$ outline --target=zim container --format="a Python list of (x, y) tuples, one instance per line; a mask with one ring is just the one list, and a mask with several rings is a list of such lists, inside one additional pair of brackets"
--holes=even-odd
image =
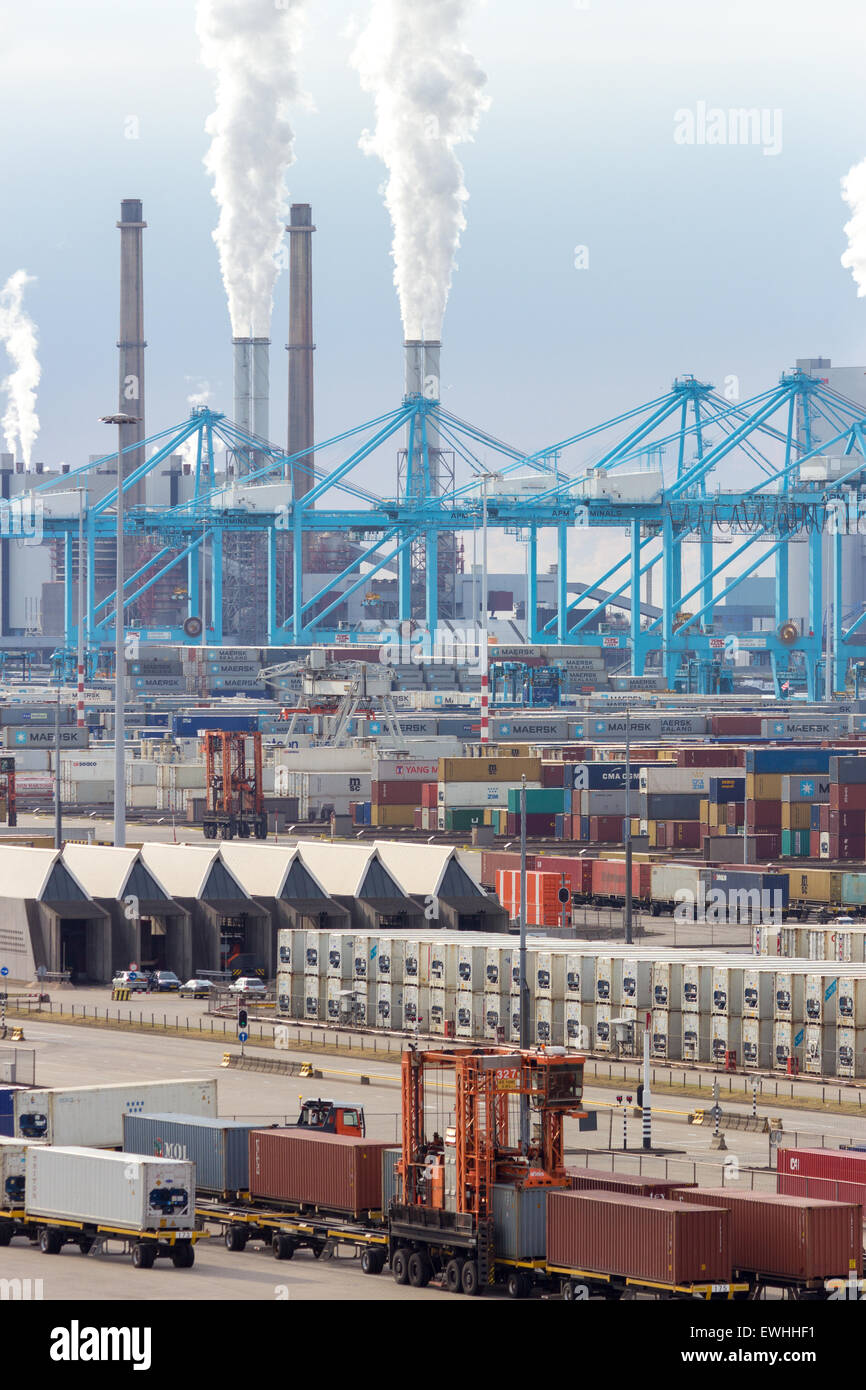
[(683, 1184), (671, 1179), (652, 1178), (634, 1174), (607, 1171), (602, 1169), (571, 1167), (565, 1169), (573, 1191), (604, 1190), (651, 1198), (668, 1198), (672, 1192), (678, 1192), (683, 1188)]
[(250, 1196), (281, 1202), (318, 1208), (354, 1216), (382, 1210), (383, 1197), (382, 1179), (384, 1151), (394, 1146), (351, 1136), (327, 1134), (301, 1134), (291, 1129), (252, 1130), (249, 1137)]
[(249, 1178), (249, 1133), (260, 1126), (224, 1118), (158, 1113), (154, 1114), (124, 1114), (123, 1119), (123, 1149), (134, 1154), (148, 1154), (161, 1158), (193, 1161), (196, 1166), (196, 1185), (198, 1190), (219, 1193), (247, 1191)]
[(574, 1192), (549, 1191), (547, 1215), (547, 1258), (550, 1265), (563, 1269), (595, 1272), (671, 1286), (730, 1282), (731, 1264), (728, 1243), (729, 1213), (715, 1206), (692, 1206), (683, 1202), (604, 1191)]
[(843, 1277), (850, 1273), (862, 1274), (862, 1212), (857, 1204), (720, 1188), (691, 1188), (679, 1191), (679, 1199), (686, 1204), (699, 1203), (726, 1209), (730, 1215), (729, 1234), (731, 1262), (735, 1271), (763, 1274), (794, 1280), (808, 1280)]

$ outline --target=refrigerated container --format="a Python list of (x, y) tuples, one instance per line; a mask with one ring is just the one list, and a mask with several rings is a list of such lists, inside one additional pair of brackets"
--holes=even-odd
[(291, 972), (279, 970), (276, 977), (276, 1012), (284, 1017), (290, 1017), (292, 1012), (292, 986), (293, 978)]
[(487, 950), (482, 946), (460, 943), (457, 948), (457, 985), (459, 989), (467, 989), (481, 992), (484, 986)]
[(751, 1069), (767, 1069), (771, 1066), (773, 1039), (773, 1020), (751, 1017), (742, 1019), (742, 1056), (744, 1066)]
[(440, 986), (430, 986), (430, 1032), (435, 1035), (444, 1036), (446, 1020), (450, 1021), (448, 1017), (446, 990)]
[(27, 1150), (25, 1209), (28, 1216), (93, 1223), (132, 1232), (191, 1230), (195, 1220), (195, 1163), (188, 1161), (172, 1160), (73, 1146), (32, 1145)]
[(682, 1006), (684, 1011), (704, 1013), (710, 1012), (712, 978), (709, 966), (695, 962), (684, 962), (682, 968)]
[(366, 982), (372, 975), (370, 955), (372, 943), (371, 938), (367, 936), (357, 936), (353, 938), (352, 959), (352, 979), (357, 982)]
[(291, 969), (293, 956), (292, 953), (292, 945), (293, 929), (280, 929), (278, 932), (278, 963), (281, 968), (286, 969)]
[(456, 1037), (470, 1039), (476, 1035), (476, 1024), (475, 1020), (476, 1008), (476, 997), (472, 990), (457, 989), (455, 999), (455, 1009)]
[(835, 995), (836, 1003), (836, 1021), (841, 1026), (858, 1028), (866, 1026), (866, 980), (848, 975), (840, 975)]
[(681, 1014), (682, 1038), (682, 1060), (688, 1062), (699, 1062), (708, 1060), (709, 1052), (709, 1039), (708, 1026), (705, 1021), (707, 1016), (696, 1013), (685, 1013)]
[(404, 943), (401, 938), (393, 933), (379, 937), (374, 945), (375, 953), (372, 963), (378, 981), (396, 985), (403, 979), (403, 970)]
[(430, 957), (430, 980), (432, 986), (451, 990), (457, 988), (457, 945), (452, 942), (436, 942), (431, 944)]
[(595, 963), (595, 1001), (600, 1004), (610, 1004), (617, 1003), (621, 996), (622, 959), (608, 956), (597, 956)]
[(808, 1074), (827, 1076), (834, 1074), (836, 1055), (836, 1026), (829, 1024), (805, 1024), (802, 1052), (804, 1072)]
[(836, 1032), (836, 1074), (841, 1077), (866, 1076), (866, 1028), (838, 1026)]
[(328, 939), (328, 950), (327, 973), (328, 977), (347, 982), (352, 978), (353, 970), (353, 958), (354, 952), (353, 937), (342, 933), (331, 933)]
[(772, 1067), (776, 1070), (789, 1071), (789, 1062), (798, 1059), (798, 1046), (795, 1042), (795, 1033), (802, 1038), (802, 1028), (795, 1029), (795, 1025), (790, 1022), (780, 1021), (776, 1019), (773, 1025)]
[(612, 1010), (610, 1004), (600, 1003), (595, 1006), (595, 1050), (602, 1053), (610, 1053), (613, 1048), (613, 1031), (611, 1026)]
[(26, 1169), (26, 1154), (29, 1147), (34, 1144), (41, 1145), (45, 1141), (18, 1139), (3, 1135), (0, 1139), (0, 1209), (23, 1209), (25, 1197)]
[(682, 1015), (678, 1012), (661, 1009), (653, 1009), (651, 1019), (651, 1035), (650, 1046), (651, 1056), (660, 1060), (680, 1060), (682, 1033)]
[(727, 1054), (732, 1054), (739, 1060), (741, 1053), (741, 1021), (739, 1017), (733, 1017), (729, 1014), (712, 1014), (710, 1028), (711, 1040), (711, 1059), (715, 1065), (725, 1067)]
[(339, 1023), (343, 1009), (343, 1000), (349, 997), (343, 993), (344, 988), (348, 988), (339, 977), (329, 977), (326, 983), (326, 1017), (328, 1022), (335, 1024)]
[[(679, 964), (662, 961), (652, 962), (651, 973), (651, 999), (652, 1007), (659, 1008), (667, 1007), (676, 1009), (683, 1006), (683, 967)], [(645, 1007), (640, 1002), (638, 1007)]]
[(384, 1029), (390, 1029), (399, 1026), (399, 1018), (401, 1010), (397, 1009), (397, 989), (388, 981), (376, 984), (376, 1017), (375, 1026)]
[(645, 1010), (651, 1007), (652, 991), (651, 985), (652, 975), (652, 963), (644, 959), (624, 958), (622, 964), (620, 999), (622, 1008), (633, 1008)]
[(788, 1019), (798, 1021), (804, 1017), (804, 1001), (805, 979), (804, 974), (790, 971), (775, 971), (774, 1013), (777, 1020)]
[(742, 1012), (744, 1018), (768, 1019), (772, 1014), (774, 1007), (774, 976), (772, 971), (747, 967), (743, 969), (742, 986)]
[(15, 1129), (16, 1137), (45, 1139), (49, 1144), (107, 1148), (121, 1145), (123, 1141), (123, 1116), (125, 1112), (166, 1110), (175, 1107), (184, 1114), (214, 1115), (217, 1110), (217, 1084), (215, 1080), (206, 1078), (137, 1082), (109, 1083), (75, 1088), (27, 1089), (16, 1092), (14, 1099)]
[(508, 1037), (510, 1001), (510, 996), (498, 993), (486, 992), (482, 997), (483, 1027), (483, 1035), (485, 1039), (494, 1043), (499, 1041), (501, 1029), (503, 1038)]

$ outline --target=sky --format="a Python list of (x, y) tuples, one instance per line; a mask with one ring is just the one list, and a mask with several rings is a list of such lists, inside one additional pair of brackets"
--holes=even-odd
[[(709, 7), (690, 0), (475, 0), (465, 41), (487, 75), (490, 103), (473, 142), (461, 151), (470, 198), (443, 334), (442, 399), (449, 409), (519, 447), (534, 451), (662, 393), (684, 372), (721, 385), (733, 377), (743, 399), (773, 384), (797, 357), (824, 355), (841, 365), (866, 361), (866, 304), (840, 260), (846, 246), (840, 179), (866, 152), (866, 103), (862, 79), (866, 7), (844, 0), (740, 0)], [(184, 420), (189, 394), (208, 386), (213, 406), (231, 413), (231, 331), (212, 233), (217, 215), (203, 161), (208, 142), (203, 126), (214, 105), (211, 75), (199, 63), (193, 0), (37, 0), (27, 8), (7, 2), (0, 14), (0, 285), (19, 268), (36, 277), (24, 299), (38, 329), (41, 374), (35, 459), (76, 464), (107, 447), (98, 417), (116, 407), (120, 199), (139, 196), (144, 202), (148, 431)], [(292, 107), (296, 159), (287, 176), (288, 196), (313, 206), (318, 439), (322, 439), (397, 406), (402, 394), (401, 326), (390, 257), (390, 227), (381, 194), (384, 167), (358, 148), (373, 107), (348, 59), (369, 0), (311, 0), (299, 74), (309, 99)], [(752, 144), (681, 143), (674, 137), (702, 107), (766, 111), (766, 139)], [(271, 435), (285, 437), (288, 279), (278, 279), (271, 337)], [(386, 494), (396, 488), (395, 477), (361, 478)]]

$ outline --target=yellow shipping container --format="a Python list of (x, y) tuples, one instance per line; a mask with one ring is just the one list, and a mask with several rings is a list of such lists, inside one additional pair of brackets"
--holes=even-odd
[(500, 780), (519, 783), (522, 776), (526, 776), (528, 782), (541, 782), (541, 759), (525, 757), (492, 758), (484, 757), (462, 757), (458, 758), (440, 758), (438, 777), (439, 782), (487, 782)]
[(780, 800), (782, 789), (782, 774), (746, 774), (746, 798), (761, 800)]
[(414, 808), (406, 805), (385, 805), (374, 803), (371, 806), (371, 825), (378, 826), (405, 826), (412, 827), (414, 823)]
[(788, 871), (789, 883), (789, 898), (794, 901), (818, 902), (828, 904), (841, 904), (842, 879), (843, 875), (840, 871), (826, 870), (792, 870)]
[(783, 802), (781, 804), (781, 825), (783, 830), (810, 829), (811, 809), (811, 802)]

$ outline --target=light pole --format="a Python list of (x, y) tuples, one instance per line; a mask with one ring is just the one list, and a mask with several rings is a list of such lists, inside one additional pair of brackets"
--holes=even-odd
[(54, 728), (55, 726), (55, 748), (54, 757), (55, 769), (54, 792), (54, 812), (55, 822), (54, 839), (55, 849), (61, 850), (63, 846), (62, 835), (61, 773), (60, 755), (61, 737), (61, 720), (60, 716), (61, 702), (61, 693), (60, 676), (58, 672), (58, 683), (56, 695)]
[(626, 706), (625, 717), (626, 721), (625, 800), (624, 839), (625, 861), (624, 935), (626, 944), (633, 944), (632, 868), (631, 806), (630, 797), (631, 768), (630, 743), (630, 707)]
[(82, 728), (85, 722), (84, 699), (84, 686), (85, 680), (84, 663), (85, 659), (84, 630), (84, 546), (83, 533), (85, 500), (85, 488), (78, 487), (79, 513), (78, 546), (77, 630), (77, 725)]
[(117, 499), (115, 627), (115, 753), (114, 846), (125, 846), (126, 828), (125, 805), (125, 729), (124, 706), (125, 695), (124, 566), (124, 488), (121, 434), (123, 426), (137, 424), (138, 418), (127, 414), (119, 413), (100, 418), (102, 423), (118, 426), (117, 471)]

